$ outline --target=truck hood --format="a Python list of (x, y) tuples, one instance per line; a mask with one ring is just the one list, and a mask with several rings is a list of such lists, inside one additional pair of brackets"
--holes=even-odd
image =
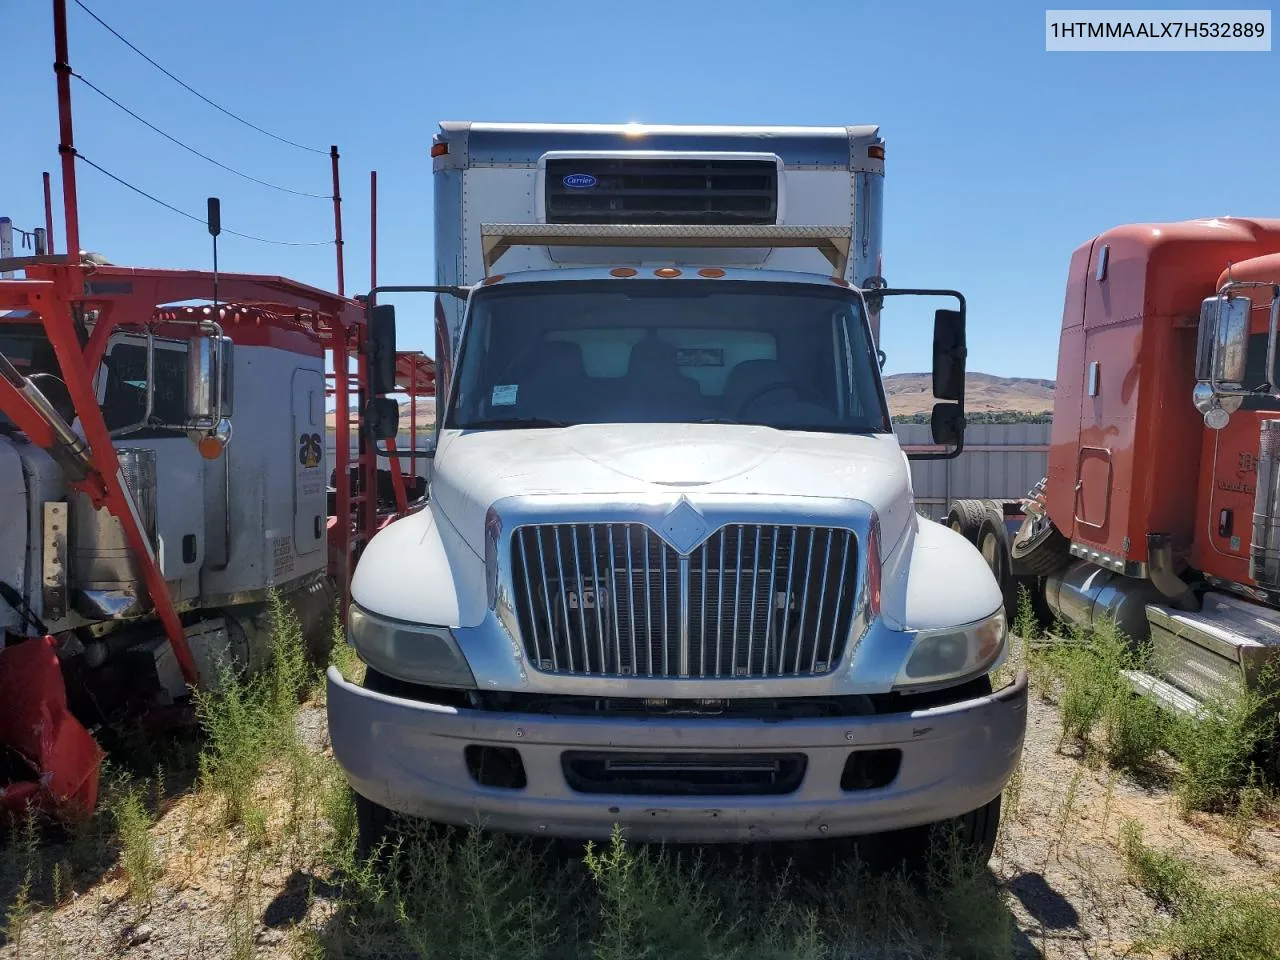
[(511, 495), (622, 495), (670, 492), (674, 501), (681, 493), (770, 497), (780, 495), (859, 499), (878, 510), (885, 553), (889, 553), (907, 527), (911, 513), (909, 464), (894, 435), (847, 435), (786, 431), (751, 425), (703, 424), (587, 424), (564, 428), (441, 432), (431, 489), (433, 505), (479, 555), (483, 555), (485, 511), (495, 502)]

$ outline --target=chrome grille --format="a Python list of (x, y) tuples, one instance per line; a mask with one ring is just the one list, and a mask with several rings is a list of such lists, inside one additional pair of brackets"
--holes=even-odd
[(854, 533), (842, 529), (806, 526), (737, 524), (721, 528), (684, 558), (646, 526), (629, 523), (523, 525), (512, 532), (514, 602), (527, 655), (540, 671), (559, 674), (630, 676), (657, 678), (755, 678), (820, 675), (831, 671), (844, 653), (854, 614), (857, 553)]

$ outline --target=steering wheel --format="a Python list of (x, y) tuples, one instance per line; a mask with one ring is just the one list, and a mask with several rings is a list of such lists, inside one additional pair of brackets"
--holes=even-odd
[(770, 393), (781, 390), (792, 390), (803, 400), (808, 400), (820, 406), (825, 406), (821, 394), (810, 386), (802, 386), (790, 381), (779, 380), (770, 382), (756, 389), (747, 395), (737, 406), (736, 412), (740, 414), (758, 399)]

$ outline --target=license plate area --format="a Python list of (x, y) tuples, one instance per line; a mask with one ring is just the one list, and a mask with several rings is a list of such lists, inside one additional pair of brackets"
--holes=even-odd
[(567, 751), (562, 754), (562, 768), (569, 787), (579, 793), (651, 796), (750, 796), (783, 795), (795, 792), (803, 779), (808, 759), (803, 753), (769, 754), (650, 753), (615, 751)]

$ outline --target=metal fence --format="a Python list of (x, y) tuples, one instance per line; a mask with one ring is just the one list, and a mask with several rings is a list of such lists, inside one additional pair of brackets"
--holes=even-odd
[[(1051, 424), (1027, 423), (1023, 424), (973, 424), (965, 430), (965, 450), (955, 459), (934, 461), (912, 461), (913, 486), (918, 512), (936, 520), (944, 519), (949, 503), (955, 499), (976, 498), (1012, 499), (1025, 495), (1046, 474)], [(895, 430), (905, 450), (932, 448), (929, 425), (925, 424), (897, 424)]]

